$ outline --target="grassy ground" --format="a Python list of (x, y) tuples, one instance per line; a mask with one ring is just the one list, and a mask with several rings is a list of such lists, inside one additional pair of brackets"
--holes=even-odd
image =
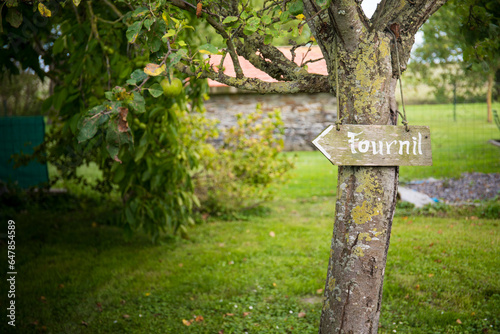
[[(407, 117), (411, 125), (425, 125), (430, 126), (434, 166), (426, 167), (401, 167), (400, 177), (403, 181), (426, 178), (431, 176), (436, 178), (445, 177), (459, 177), (462, 172), (479, 172), (488, 173), (500, 171), (500, 149), (487, 141), (493, 139), (500, 139), (500, 132), (495, 123), (486, 123), (486, 104), (479, 103), (475, 104), (457, 104), (454, 121), (454, 108), (452, 104), (436, 105), (423, 105), (407, 106)], [(500, 110), (500, 103), (493, 103), (493, 109)]]
[[(189, 240), (173, 238), (153, 246), (147, 237), (140, 234), (125, 242), (120, 229), (108, 223), (115, 213), (106, 205), (97, 201), (64, 198), (17, 210), (1, 211), (0, 216), (4, 222), (12, 218), (16, 223), (16, 328), (8, 327), (5, 315), (0, 323), (0, 333), (302, 333), (317, 333), (333, 222), (337, 170), (318, 152), (299, 153), (293, 177), (274, 202), (231, 221), (211, 219), (191, 230)], [(500, 333), (500, 219), (482, 219), (475, 213), (434, 217), (401, 213), (395, 217), (385, 277), (383, 304), (379, 333)], [(464, 149), (465, 156), (472, 156), (478, 148), (497, 157), (491, 164), (474, 165), (477, 171), (498, 171), (498, 158), (484, 141), (488, 135), (475, 136)], [(469, 170), (469, 159), (459, 158), (448, 164), (435, 150), (435, 163), (452, 176)], [(400, 170), (406, 179), (436, 176), (436, 170), (414, 167)], [(441, 123), (430, 126), (434, 140), (442, 132), (449, 128)], [(9, 300), (2, 284), (0, 308), (6, 310)], [(0, 253), (7, 254), (6, 240), (1, 238)], [(3, 254), (0, 267), (8, 268)], [(419, 112), (408, 110), (410, 120)]]

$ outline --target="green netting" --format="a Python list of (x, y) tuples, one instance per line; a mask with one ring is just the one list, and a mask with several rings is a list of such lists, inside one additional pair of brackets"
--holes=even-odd
[(48, 182), (48, 174), (47, 165), (34, 161), (25, 166), (14, 169), (14, 164), (11, 158), (13, 154), (22, 152), (28, 154), (33, 153), (33, 148), (43, 142), (45, 130), (45, 124), (42, 116), (34, 116), (32, 117), (0, 117), (0, 180), (9, 183), (16, 183), (23, 188), (28, 188), (44, 182)]

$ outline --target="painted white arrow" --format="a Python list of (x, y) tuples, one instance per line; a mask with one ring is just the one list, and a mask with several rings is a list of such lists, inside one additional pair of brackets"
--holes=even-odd
[(328, 153), (319, 142), (322, 138), (330, 132), (334, 127), (334, 125), (330, 125), (315, 139), (312, 141), (313, 145), (321, 151), (327, 158), (327, 159), (331, 160), (331, 155), (329, 154)]

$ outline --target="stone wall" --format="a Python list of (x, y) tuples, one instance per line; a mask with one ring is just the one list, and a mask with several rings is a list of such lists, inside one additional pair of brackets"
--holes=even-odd
[(336, 117), (336, 101), (334, 96), (326, 93), (316, 94), (298, 94), (284, 95), (270, 94), (266, 95), (243, 93), (234, 94), (229, 93), (227, 94), (213, 94), (205, 104), (207, 111), (207, 117), (218, 119), (221, 127), (229, 127), (236, 124), (236, 119), (235, 115), (240, 112), (247, 114), (255, 111), (257, 103), (260, 103), (264, 112), (272, 111), (280, 108), (285, 126), (285, 150), (293, 151), (306, 150), (314, 150), (311, 141), (317, 136), (329, 125), (335, 123)]

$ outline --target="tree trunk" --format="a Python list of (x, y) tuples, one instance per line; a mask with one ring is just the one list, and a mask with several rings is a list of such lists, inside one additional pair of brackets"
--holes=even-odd
[(487, 121), (488, 123), (492, 123), (493, 121), (492, 108), (492, 95), (494, 80), (495, 72), (493, 71), (489, 73), (488, 78), (487, 100)]
[[(381, 306), (383, 281), (392, 222), (395, 208), (398, 182), (398, 167), (361, 167), (339, 167), (336, 213), (319, 334), (340, 333), (377, 333)], [(367, 33), (358, 43), (339, 43), (339, 79), (340, 85), (337, 97), (340, 103), (340, 114), (343, 118), (343, 124), (376, 124), (383, 125), (396, 124), (397, 117), (395, 97), (396, 78), (393, 74), (393, 63), (391, 59), (391, 34), (380, 32)]]

